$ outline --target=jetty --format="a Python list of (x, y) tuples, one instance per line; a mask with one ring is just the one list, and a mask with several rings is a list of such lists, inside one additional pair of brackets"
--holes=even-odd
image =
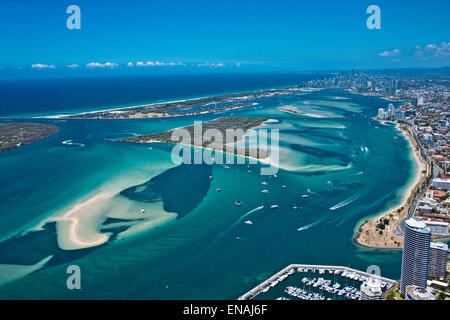
[(296, 264), (291, 264), (281, 270), (255, 287), (238, 298), (238, 300), (250, 300), (254, 298), (260, 294), (268, 291), (267, 289), (273, 287), (273, 283), (278, 283), (280, 279), (284, 279), (294, 274), (300, 270), (304, 270), (305, 273), (310, 270), (319, 271), (337, 272), (341, 273), (346, 272), (349, 274), (355, 274), (362, 278), (373, 279), (378, 280), (385, 284), (389, 290), (391, 288), (398, 282), (392, 279), (354, 269), (349, 267), (339, 266), (318, 265)]

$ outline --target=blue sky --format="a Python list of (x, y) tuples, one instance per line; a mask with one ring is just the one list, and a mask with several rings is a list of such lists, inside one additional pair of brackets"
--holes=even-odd
[[(288, 71), (427, 67), (450, 66), (450, 1), (434, 0), (421, 1), (405, 0), (388, 1), (372, 0), (321, 1), (283, 0), (273, 1), (235, 0), (146, 0), (108, 1), (90, 0), (52, 1), (0, 0), (0, 72), (21, 72), (86, 73), (101, 69), (110, 72), (210, 72), (220, 70), (229, 72), (262, 71)], [(81, 30), (68, 30), (66, 26), (66, 8), (73, 3), (81, 8)], [(381, 30), (368, 30), (366, 8), (374, 3), (381, 8)]]

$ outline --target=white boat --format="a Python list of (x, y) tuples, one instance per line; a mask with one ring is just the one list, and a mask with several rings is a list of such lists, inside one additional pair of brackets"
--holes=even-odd
[(274, 209), (275, 209), (279, 208), (279, 205), (273, 205), (269, 208)]
[(305, 194), (300, 197), (304, 198), (306, 198), (310, 197), (306, 194)]
[(290, 275), (294, 274), (295, 272), (295, 270), (294, 269), (290, 269), (288, 273)]
[(265, 293), (269, 291), (270, 287), (269, 286), (265, 288), (261, 291)]
[(260, 183), (263, 185), (268, 185), (268, 183), (264, 181)]
[(141, 209), (141, 213), (145, 213), (145, 210), (143, 209)]
[(254, 223), (252, 221), (248, 220), (244, 222), (244, 223), (248, 225), (252, 225)]
[(262, 190), (261, 193), (269, 193), (269, 190)]

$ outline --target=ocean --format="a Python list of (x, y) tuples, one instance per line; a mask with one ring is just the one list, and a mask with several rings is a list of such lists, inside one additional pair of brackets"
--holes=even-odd
[[(194, 117), (121, 120), (32, 120), (56, 124), (60, 130), (57, 134), (40, 141), (0, 154), (0, 219), (0, 299), (235, 299), (287, 265), (293, 263), (339, 265), (365, 270), (371, 265), (378, 265), (383, 276), (398, 279), (400, 274), (401, 250), (375, 250), (355, 245), (353, 238), (359, 223), (398, 205), (416, 169), (408, 142), (393, 125), (382, 125), (370, 119), (380, 107), (386, 107), (389, 102), (378, 98), (355, 95), (336, 88), (299, 95), (288, 95), (261, 99), (258, 105), (221, 113), (196, 116), (195, 120), (207, 121), (225, 115), (263, 117), (277, 120), (266, 127), (280, 130), (280, 169), (276, 176), (260, 176), (260, 165), (178, 165), (171, 160), (172, 146), (167, 144), (136, 145), (104, 140), (166, 130), (193, 124)], [(69, 81), (47, 80), (39, 84), (30, 81), (10, 83), (6, 99), (2, 96), (1, 116), (49, 115), (211, 95), (294, 85), (315, 75), (248, 75), (243, 78), (213, 75), (214, 80), (198, 78), (156, 83), (139, 77), (128, 80), (96, 79)], [(82, 271), (81, 290), (67, 290), (67, 269), (70, 265), (78, 265)], [(318, 117), (282, 112), (279, 108), (288, 105)], [(245, 224), (243, 220), (251, 220), (253, 224)], [(235, 205), (235, 201), (242, 201), (242, 206)]]

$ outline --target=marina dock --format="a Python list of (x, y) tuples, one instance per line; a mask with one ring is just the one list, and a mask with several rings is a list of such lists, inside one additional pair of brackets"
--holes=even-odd
[(274, 287), (274, 283), (277, 283), (298, 272), (302, 272), (298, 270), (304, 270), (304, 272), (310, 271), (314, 272), (319, 271), (320, 274), (327, 272), (331, 273), (337, 272), (341, 273), (354, 274), (361, 278), (378, 280), (385, 285), (388, 290), (394, 286), (398, 281), (384, 277), (354, 269), (348, 267), (338, 266), (317, 265), (295, 264), (291, 264), (264, 281), (255, 287), (238, 298), (238, 300), (250, 300), (254, 298), (260, 294), (268, 291), (272, 287)]

